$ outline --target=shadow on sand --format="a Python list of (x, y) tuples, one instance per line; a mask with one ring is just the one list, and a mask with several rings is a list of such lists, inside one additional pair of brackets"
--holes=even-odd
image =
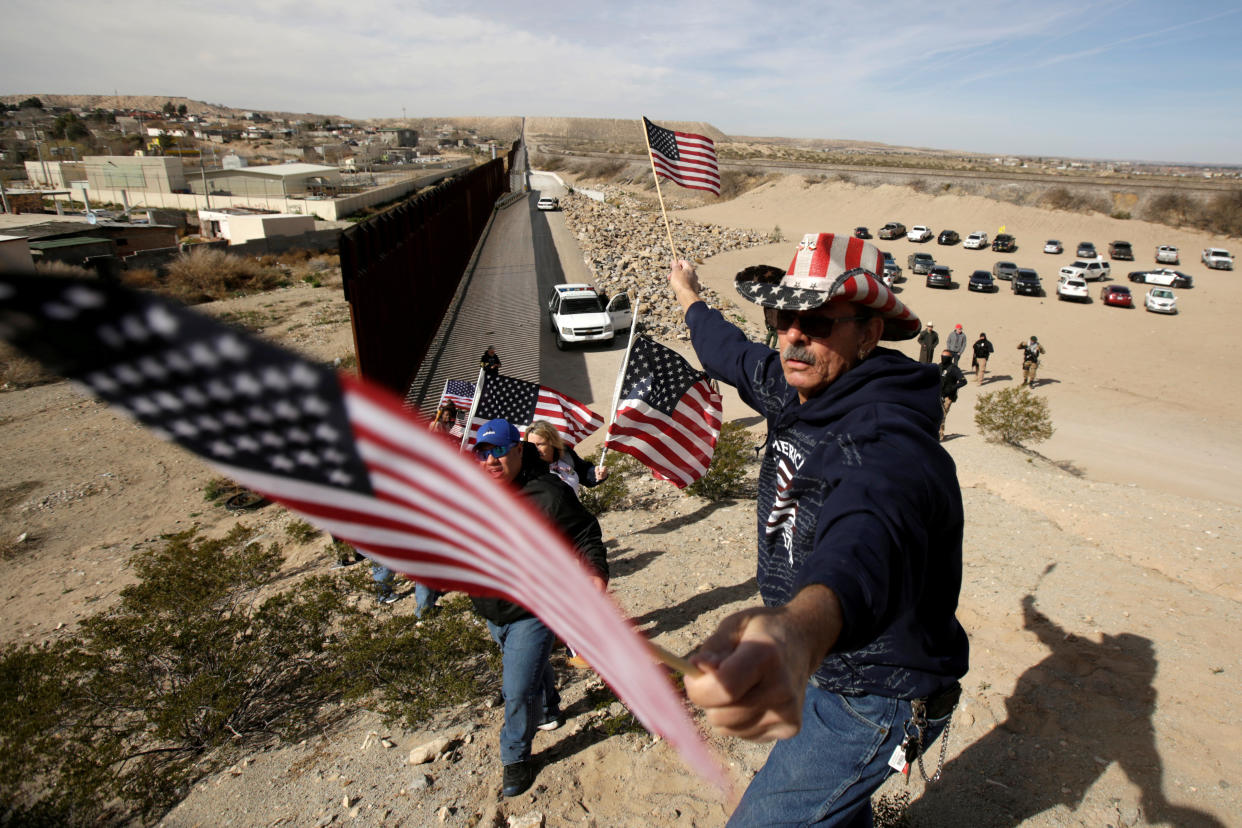
[[(1215, 817), (1192, 807), (1169, 802), (1164, 793), (1162, 760), (1156, 748), (1152, 720), (1157, 694), (1152, 684), (1157, 665), (1151, 640), (1134, 634), (1104, 635), (1099, 644), (1074, 636), (1036, 609), (1033, 594), (1023, 599), (1024, 625), (1052, 652), (1020, 676), (1013, 694), (1005, 702), (1007, 718), (945, 766), (942, 778), (909, 807), (913, 825), (968, 825), (983, 828), (1012, 828), (1060, 804), (1076, 810), (1104, 771), (1115, 761), (1141, 793), (1137, 823), (1160, 823), (1192, 828), (1224, 828)], [(1123, 819), (1119, 802), (1118, 816), (1109, 823), (1135, 824), (1135, 814)]]

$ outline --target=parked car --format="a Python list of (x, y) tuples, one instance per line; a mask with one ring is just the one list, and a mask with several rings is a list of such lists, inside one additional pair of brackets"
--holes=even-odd
[(937, 238), (937, 243), (941, 245), (954, 245), (960, 242), (960, 235), (954, 230), (947, 229), (941, 231)]
[(1014, 252), (1017, 248), (1016, 239), (1012, 234), (1002, 233), (996, 236), (992, 244), (992, 250), (996, 252)]
[(1155, 255), (1155, 262), (1162, 264), (1171, 264), (1176, 265), (1180, 263), (1179, 258), (1179, 250), (1176, 246), (1166, 245), (1162, 245), (1157, 247)]
[(1045, 243), (1044, 250), (1045, 254), (1058, 254), (1062, 253), (1064, 249), (1062, 244), (1059, 240), (1051, 239)]
[(1201, 256), (1201, 259), (1204, 265), (1211, 269), (1233, 270), (1233, 259), (1231, 254), (1226, 250), (1218, 248), (1205, 248)]
[(861, 239), (868, 239), (872, 238), (871, 234), (866, 226), (859, 226), (854, 229), (854, 237)]
[(556, 211), (559, 207), (559, 202), (557, 198), (545, 196), (538, 199), (537, 205), (537, 209), (541, 211)]
[(1150, 312), (1173, 314), (1177, 313), (1176, 299), (1171, 289), (1161, 287), (1149, 289), (1145, 298), (1145, 308)]
[(1193, 277), (1183, 272), (1164, 268), (1145, 271), (1137, 271), (1129, 273), (1129, 281), (1137, 283), (1144, 283), (1179, 288), (1193, 288)]
[(984, 249), (988, 247), (988, 235), (982, 231), (977, 231), (968, 235), (963, 244), (964, 249)]
[(1036, 271), (1029, 268), (1019, 268), (1011, 280), (1011, 288), (1013, 293), (1018, 295), (1043, 296), (1043, 288)]
[(571, 344), (595, 342), (612, 343), (616, 332), (628, 329), (633, 321), (631, 304), (628, 294), (619, 293), (611, 299), (606, 307), (595, 289), (588, 284), (555, 284), (548, 299), (549, 324), (558, 350), (564, 350)]
[(1096, 258), (1098, 254), (1093, 242), (1083, 241), (1078, 244), (1075, 254), (1077, 258)]
[(925, 242), (933, 238), (933, 232), (928, 226), (916, 225), (911, 228), (906, 235), (908, 240), (915, 242)]
[(999, 290), (993, 276), (988, 270), (974, 270), (969, 279), (968, 286), (968, 291), (985, 292), (995, 292)]
[(1124, 241), (1114, 241), (1108, 246), (1109, 257), (1114, 260), (1121, 260), (1132, 261), (1134, 257), (1131, 243)]
[(951, 274), (951, 270), (948, 266), (936, 264), (931, 267), (927, 274), (925, 284), (929, 288), (936, 288), (951, 289), (953, 285)]
[(892, 276), (894, 283), (900, 282), (904, 280), (901, 267), (898, 265), (890, 252), (882, 252), (883, 262), (883, 273)]
[(888, 240), (900, 238), (906, 234), (906, 229), (905, 225), (899, 222), (887, 222), (878, 232), (878, 238), (882, 240)]
[(1008, 281), (1012, 279), (1018, 269), (1016, 263), (1005, 261), (998, 261), (993, 265), (992, 272), (995, 278)]
[(1130, 290), (1127, 286), (1119, 284), (1109, 284), (1103, 286), (1100, 293), (1100, 299), (1105, 305), (1109, 305), (1129, 308), (1133, 308), (1133, 298)]
[(1076, 260), (1071, 264), (1061, 268), (1058, 274), (1081, 278), (1087, 281), (1096, 281), (1105, 280), (1111, 277), (1111, 266), (1109, 262), (1098, 258), (1090, 261)]
[(1062, 274), (1058, 280), (1057, 295), (1059, 301), (1070, 300), (1080, 301), (1089, 303), (1090, 299), (1086, 281), (1080, 277)]
[(911, 274), (927, 274), (936, 263), (933, 257), (930, 253), (922, 252), (915, 252), (908, 255), (907, 267)]

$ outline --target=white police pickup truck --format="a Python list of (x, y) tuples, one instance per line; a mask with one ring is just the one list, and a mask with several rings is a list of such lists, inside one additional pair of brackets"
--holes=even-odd
[(614, 296), (605, 304), (599, 293), (589, 284), (555, 284), (547, 302), (550, 329), (555, 337), (555, 343), (558, 350), (564, 350), (572, 344), (596, 342), (611, 343), (617, 332), (629, 330), (633, 320), (630, 298), (625, 292)]

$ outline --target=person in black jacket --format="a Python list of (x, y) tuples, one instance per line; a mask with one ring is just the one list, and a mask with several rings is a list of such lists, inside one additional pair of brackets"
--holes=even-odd
[(480, 365), (487, 377), (493, 377), (498, 376), (501, 365), (500, 359), (496, 353), (494, 346), (489, 345), (480, 359)]
[[(530, 754), (535, 729), (554, 730), (561, 724), (560, 701), (549, 656), (556, 637), (542, 621), (519, 605), (498, 598), (472, 597), (474, 608), (486, 621), (490, 632), (502, 650), (505, 720), (500, 733), (500, 750), (503, 769), (503, 796), (518, 796), (532, 785), (536, 773)], [(517, 488), (568, 538), (591, 571), (594, 585), (602, 591), (607, 588), (608, 568), (601, 529), (597, 520), (582, 506), (570, 488), (548, 468), (535, 449), (522, 441), (517, 429), (505, 419), (493, 419), (481, 427), (473, 451), (482, 468), (497, 481)]]
[(943, 412), (943, 416), (940, 422), (939, 439), (943, 442), (947, 415), (952, 405), (957, 399), (958, 389), (966, 385), (967, 381), (957, 365), (954, 353), (947, 348), (941, 353), (940, 372), (940, 395)]
[(972, 366), (975, 370), (977, 383), (982, 383), (986, 370), (986, 365), (991, 355), (994, 351), (993, 345), (987, 338), (985, 333), (980, 333), (978, 340), (973, 344), (973, 353)]

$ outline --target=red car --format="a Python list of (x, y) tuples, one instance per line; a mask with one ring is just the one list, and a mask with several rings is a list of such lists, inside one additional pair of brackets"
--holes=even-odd
[(1127, 286), (1118, 284), (1110, 284), (1104, 286), (1101, 290), (1100, 295), (1101, 301), (1106, 305), (1112, 305), (1122, 307), (1130, 308), (1134, 307), (1132, 294)]

